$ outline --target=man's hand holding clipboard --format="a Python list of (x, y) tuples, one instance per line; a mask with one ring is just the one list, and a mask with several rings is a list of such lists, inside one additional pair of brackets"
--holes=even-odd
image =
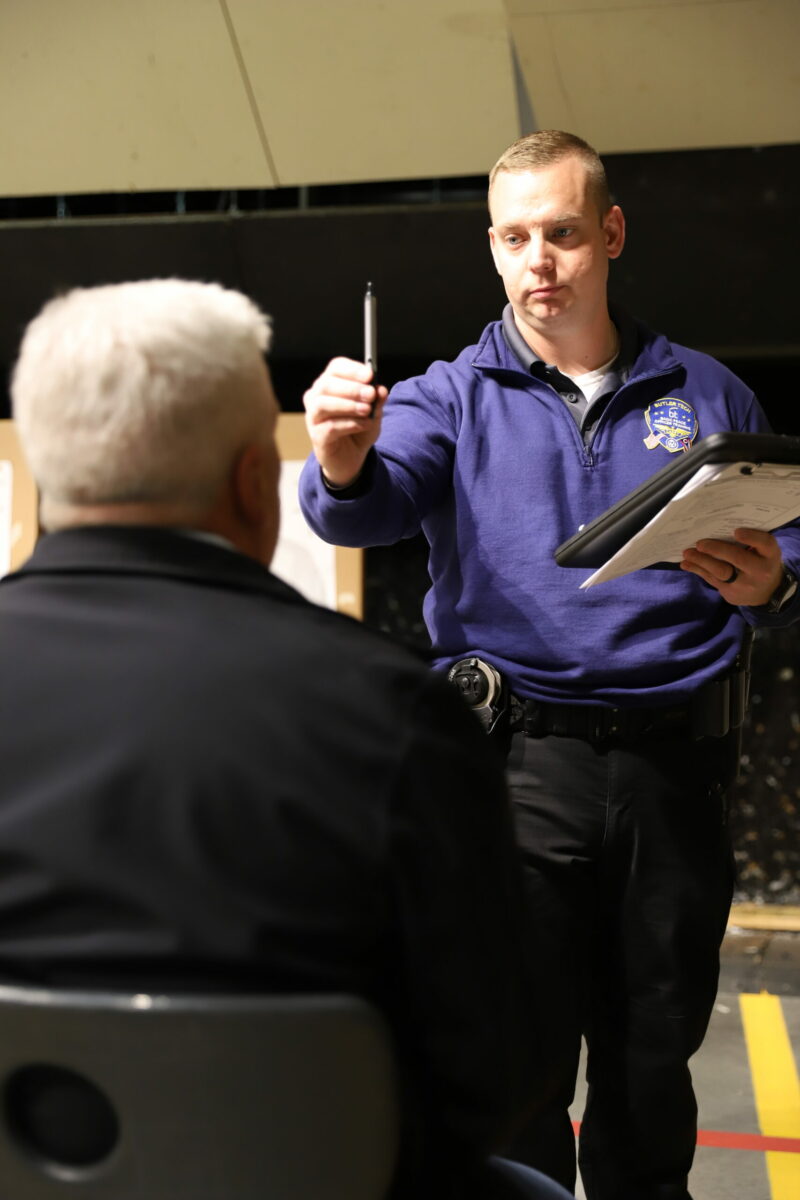
[(700, 577), (733, 605), (756, 607), (768, 603), (782, 583), (783, 567), (779, 544), (772, 531), (800, 516), (800, 438), (773, 435), (724, 433), (711, 435), (696, 444), (689, 453), (663, 468), (556, 549), (555, 556), (559, 565), (598, 568), (579, 586), (587, 588), (645, 567), (675, 565)]
[(736, 543), (717, 539), (701, 539), (696, 545), (685, 550), (680, 564), (681, 569), (695, 574), (717, 590), (723, 598), (732, 605), (753, 607), (767, 604), (781, 583), (783, 568), (780, 545), (770, 532), (753, 529), (737, 528), (734, 532)]

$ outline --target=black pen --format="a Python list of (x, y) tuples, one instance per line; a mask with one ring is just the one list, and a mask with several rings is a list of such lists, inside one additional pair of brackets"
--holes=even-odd
[(368, 281), (364, 298), (364, 362), (372, 368), (373, 374), (372, 383), (377, 389), (377, 300), (372, 288), (372, 283)]
[(364, 298), (364, 360), (367, 365), (372, 368), (372, 383), (375, 388), (375, 397), (370, 416), (374, 416), (375, 405), (378, 399), (377, 388), (377, 299), (372, 289), (372, 283), (368, 281)]

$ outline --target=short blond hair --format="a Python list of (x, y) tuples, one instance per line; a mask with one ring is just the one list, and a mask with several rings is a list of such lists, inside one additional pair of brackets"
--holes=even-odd
[(200, 511), (214, 502), (237, 453), (267, 418), (259, 406), (258, 374), (265, 372), (264, 355), (270, 340), (270, 321), (247, 296), (214, 284), (174, 279), (156, 279), (74, 290), (49, 302), (26, 329), (11, 383), (13, 412), (28, 461), (41, 493), (42, 521), (46, 527), (48, 507), (162, 502)]
[(584, 140), (573, 134), (557, 130), (541, 130), (518, 139), (505, 150), (491, 170), (489, 176), (489, 199), (495, 178), (499, 172), (522, 172), (535, 170), (550, 166), (566, 157), (573, 156), (580, 160), (586, 171), (591, 192), (594, 197), (601, 219), (612, 205), (604, 166), (597, 152)]

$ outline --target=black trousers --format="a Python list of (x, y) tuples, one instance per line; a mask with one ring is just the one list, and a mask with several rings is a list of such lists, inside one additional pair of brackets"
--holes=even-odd
[(578, 1162), (588, 1200), (691, 1200), (687, 1184), (696, 1138), (697, 1111), (688, 1063), (705, 1036), (718, 985), (719, 952), (733, 892), (733, 860), (727, 825), (726, 790), (734, 777), (739, 753), (736, 733), (722, 739), (644, 738), (636, 745), (595, 747), (585, 741), (549, 736), (539, 739), (514, 734), (508, 758), (508, 775), (538, 943), (542, 982), (550, 1001), (544, 1038), (552, 1054), (551, 1107), (541, 1119), (523, 1129), (506, 1154), (538, 1168), (574, 1191), (576, 1174), (575, 1141), (567, 1110), (573, 1098), (582, 1035), (586, 1037), (588, 1096), (580, 1133)]

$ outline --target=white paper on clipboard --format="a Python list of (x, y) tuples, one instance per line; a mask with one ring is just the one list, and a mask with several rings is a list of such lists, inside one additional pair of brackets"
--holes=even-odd
[(733, 531), (740, 527), (770, 531), (800, 516), (800, 464), (740, 463), (703, 466), (666, 505), (601, 567), (580, 585), (584, 589), (660, 562), (681, 562), (682, 552), (704, 537), (734, 541)]

